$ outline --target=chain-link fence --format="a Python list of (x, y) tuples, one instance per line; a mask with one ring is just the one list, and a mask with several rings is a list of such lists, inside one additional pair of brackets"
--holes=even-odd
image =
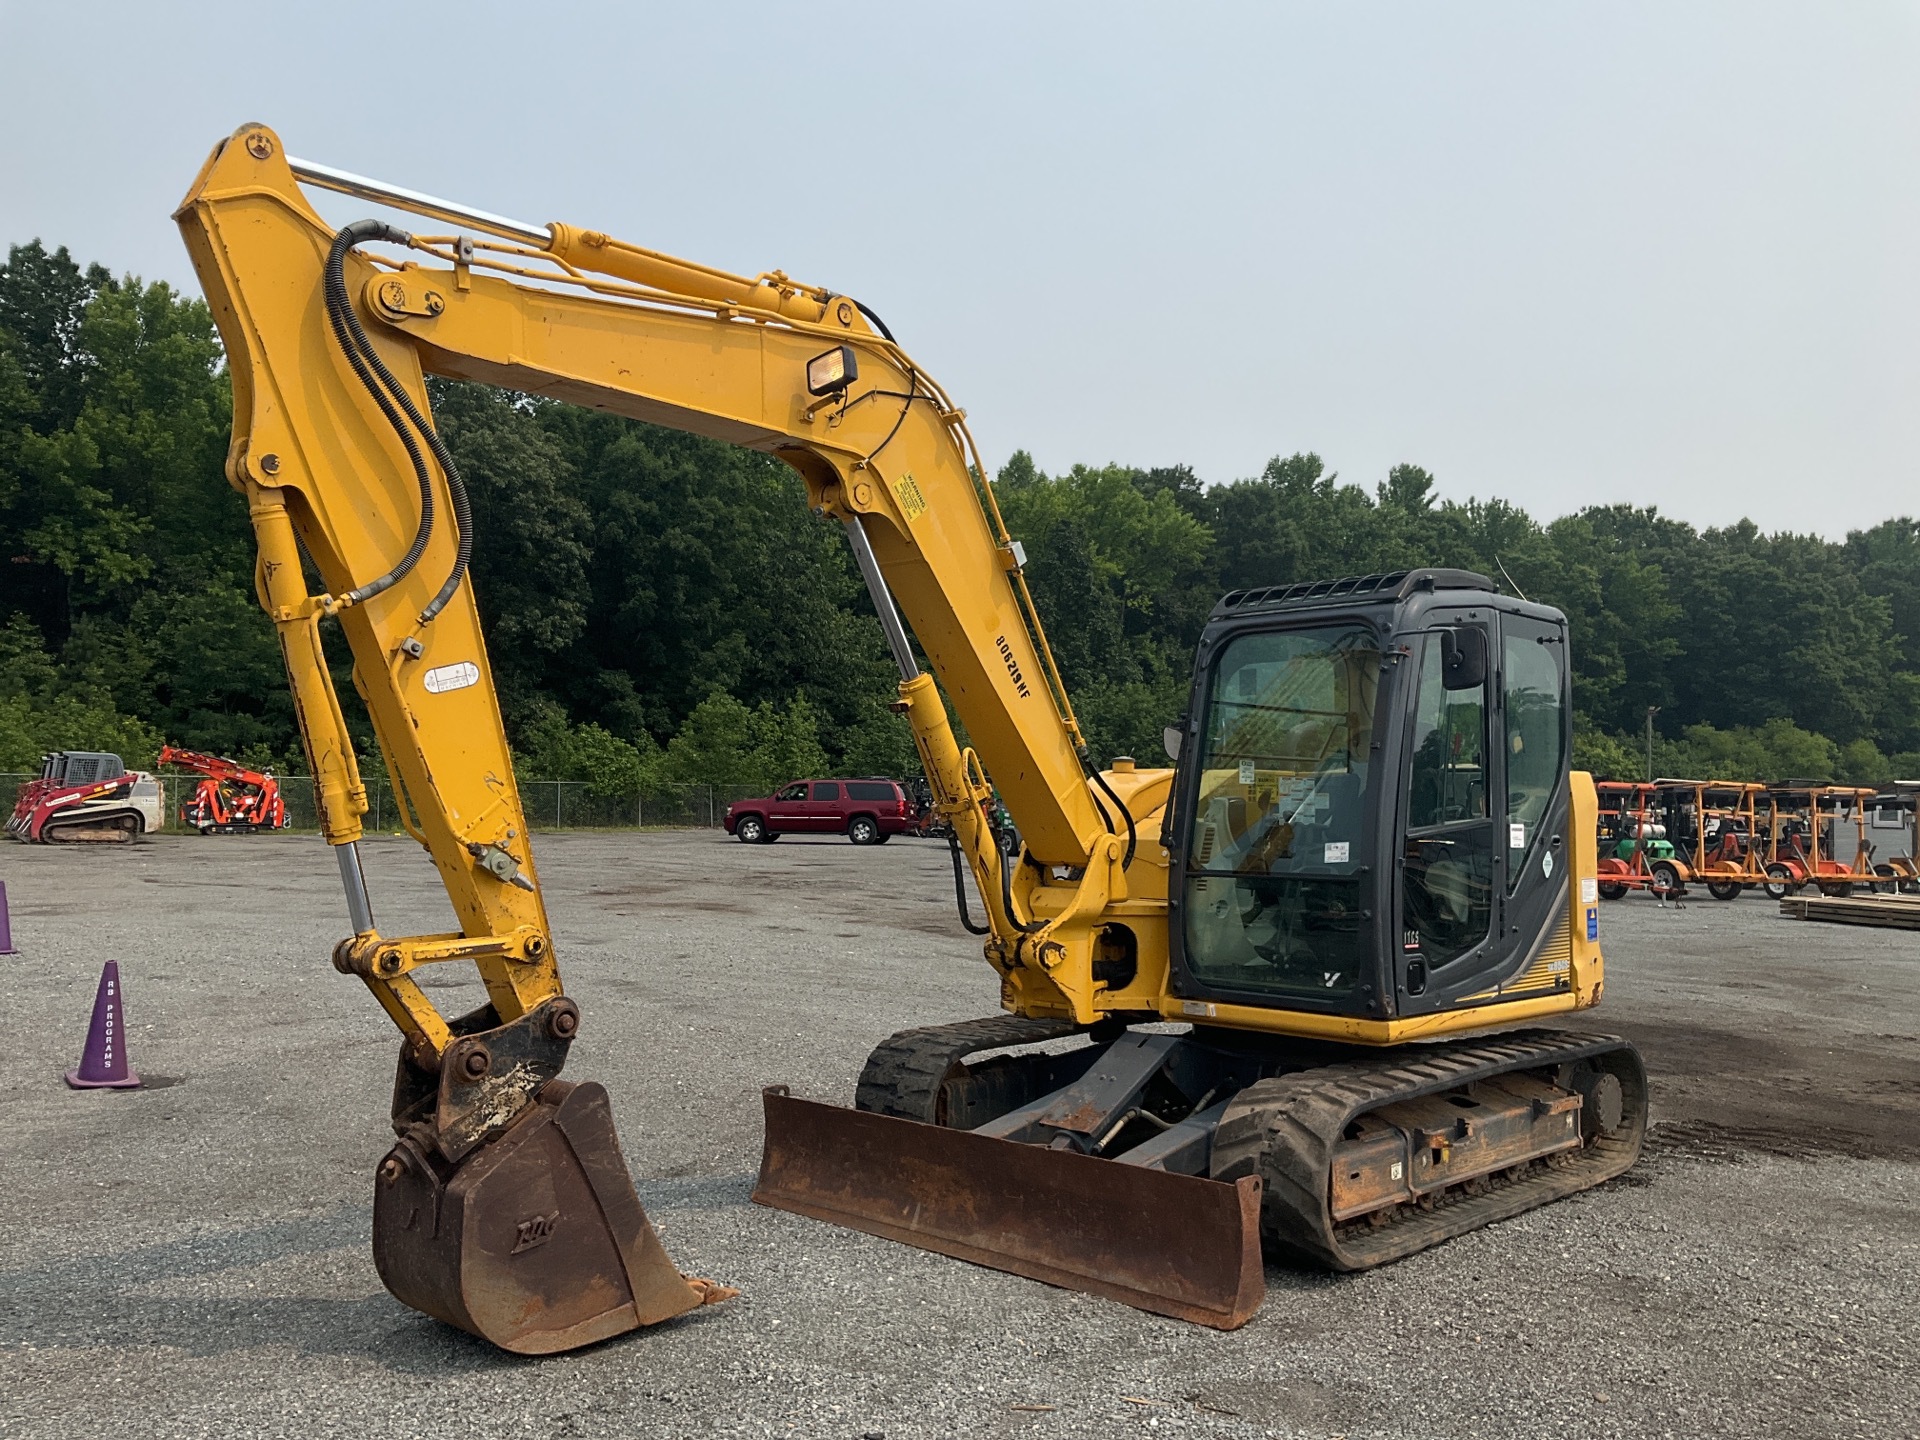
[[(753, 790), (706, 786), (664, 787), (656, 793), (620, 796), (596, 794), (585, 781), (528, 780), (520, 782), (521, 799), (530, 827), (536, 830), (581, 829), (699, 828), (719, 826), (730, 802), (754, 796)], [(370, 832), (399, 832), (402, 827), (395, 795), (386, 777), (363, 773), (368, 792), (368, 811), (363, 821)], [(291, 829), (317, 830), (318, 822), (313, 783), (309, 776), (278, 777)], [(160, 775), (162, 831), (177, 832), (186, 829), (180, 818), (181, 807), (190, 800), (201, 778), (193, 775)], [(0, 772), (0, 815), (11, 815), (20, 787), (38, 776)]]

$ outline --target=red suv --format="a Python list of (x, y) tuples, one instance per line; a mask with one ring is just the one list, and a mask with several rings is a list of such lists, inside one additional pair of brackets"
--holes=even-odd
[(772, 797), (736, 801), (725, 810), (724, 828), (741, 842), (770, 843), (783, 834), (845, 834), (853, 844), (880, 844), (912, 827), (913, 811), (907, 795), (900, 785), (890, 779), (802, 780), (782, 786)]

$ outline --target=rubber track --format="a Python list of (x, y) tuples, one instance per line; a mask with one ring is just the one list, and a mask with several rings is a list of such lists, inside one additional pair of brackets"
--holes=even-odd
[(954, 1068), (969, 1055), (981, 1051), (1035, 1043), (1076, 1033), (1080, 1027), (1070, 1020), (1040, 1019), (1003, 1015), (973, 1021), (907, 1030), (893, 1035), (875, 1048), (863, 1069), (856, 1091), (855, 1106), (857, 1110), (934, 1123), (941, 1085)]
[[(1637, 1051), (1622, 1038), (1530, 1030), (1483, 1042), (1436, 1046), (1414, 1058), (1403, 1053), (1374, 1063), (1338, 1064), (1258, 1081), (1242, 1090), (1224, 1116), (1215, 1136), (1210, 1174), (1224, 1181), (1255, 1173), (1263, 1180), (1262, 1239), (1269, 1250), (1289, 1252), (1341, 1271), (1367, 1270), (1602, 1182), (1629, 1169), (1639, 1155), (1648, 1117), (1645, 1072)], [(1508, 1178), (1490, 1177), (1491, 1186), (1476, 1193), (1456, 1189), (1437, 1196), (1433, 1208), (1405, 1205), (1381, 1226), (1364, 1218), (1336, 1226), (1329, 1211), (1332, 1155), (1350, 1121), (1367, 1111), (1515, 1071), (1545, 1069), (1584, 1059), (1594, 1060), (1621, 1080), (1626, 1121), (1613, 1137), (1597, 1137), (1583, 1149), (1516, 1167)]]
[[(109, 826), (99, 821), (88, 821), (83, 823), (54, 824), (50, 822), (42, 828), (41, 843), (58, 844), (130, 843), (136, 835), (125, 827)], [(112, 840), (92, 841), (67, 838), (71, 831), (112, 830), (117, 838)]]

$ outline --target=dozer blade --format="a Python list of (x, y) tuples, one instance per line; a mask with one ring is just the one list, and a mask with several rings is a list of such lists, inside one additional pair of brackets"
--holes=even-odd
[(1249, 1176), (1230, 1184), (794, 1098), (782, 1086), (765, 1089), (765, 1144), (755, 1202), (1221, 1330), (1238, 1328), (1254, 1314), (1265, 1295), (1259, 1236), (1260, 1180)]
[(552, 1081), (505, 1134), (479, 1145), (453, 1165), (404, 1136), (382, 1163), (375, 1186), (374, 1253), (381, 1279), (401, 1302), (513, 1352), (542, 1355), (582, 1346), (728, 1298), (735, 1290), (682, 1276), (668, 1259), (640, 1204), (620, 1149), (606, 1092), (598, 1084)]

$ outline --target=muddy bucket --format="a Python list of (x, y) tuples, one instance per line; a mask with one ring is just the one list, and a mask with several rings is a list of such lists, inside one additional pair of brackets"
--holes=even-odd
[(606, 1092), (599, 1084), (552, 1081), (505, 1134), (483, 1143), (454, 1164), (403, 1137), (381, 1164), (375, 1184), (374, 1255), (383, 1283), (402, 1303), (516, 1353), (541, 1354), (572, 1349), (684, 1313), (736, 1292), (682, 1275), (670, 1262), (640, 1203), (620, 1149)]
[(782, 1086), (764, 1090), (765, 1142), (755, 1202), (1077, 1291), (1101, 1295), (1147, 1311), (1222, 1329), (1236, 1329), (1254, 1315), (1265, 1295), (1259, 1235), (1260, 1181), (1252, 1176), (1226, 1183), (793, 1098)]

